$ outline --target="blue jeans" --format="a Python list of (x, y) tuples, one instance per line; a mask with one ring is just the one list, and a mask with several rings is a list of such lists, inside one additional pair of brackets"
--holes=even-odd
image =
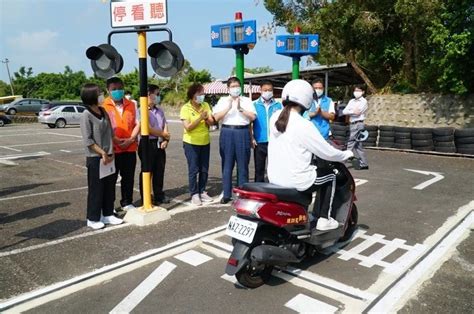
[(243, 184), (248, 182), (248, 167), (251, 153), (250, 150), (250, 134), (248, 128), (242, 129), (235, 129), (222, 127), (220, 135), (220, 151), (222, 171), (223, 195), (224, 198), (230, 198), (232, 195), (232, 176), (234, 165), (237, 162), (238, 186), (242, 186)]
[(189, 191), (192, 196), (196, 194), (200, 194), (204, 192), (207, 185), (210, 154), (210, 144), (204, 145), (195, 145), (187, 143), (183, 143), (183, 146), (188, 165), (188, 169)]

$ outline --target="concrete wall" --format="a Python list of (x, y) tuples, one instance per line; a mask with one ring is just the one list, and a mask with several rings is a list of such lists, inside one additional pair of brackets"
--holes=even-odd
[(368, 97), (369, 109), (368, 116), (366, 123), (372, 125), (388, 125), (418, 127), (439, 127), (448, 126), (458, 128), (465, 128), (474, 127), (474, 94), (464, 97), (450, 95), (428, 94), (410, 94), (406, 95), (374, 95)]

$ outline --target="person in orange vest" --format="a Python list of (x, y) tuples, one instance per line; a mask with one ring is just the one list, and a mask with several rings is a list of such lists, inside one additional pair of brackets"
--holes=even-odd
[(137, 159), (137, 149), (138, 147), (137, 140), (140, 130), (140, 125), (137, 119), (137, 110), (135, 104), (124, 97), (124, 85), (122, 80), (117, 77), (110, 77), (106, 83), (109, 96), (104, 101), (102, 105), (106, 111), (110, 118), (113, 130), (113, 148), (115, 156), (115, 161), (116, 173), (114, 174), (116, 183), (119, 173), (121, 177), (121, 198), (120, 203), (123, 211), (127, 211), (136, 207), (132, 204), (133, 196), (134, 178)]

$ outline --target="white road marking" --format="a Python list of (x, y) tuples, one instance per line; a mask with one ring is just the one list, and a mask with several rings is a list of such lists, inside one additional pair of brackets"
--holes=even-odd
[(469, 235), (468, 230), (474, 225), (474, 212), (471, 211), (464, 221), (448, 234), (449, 235), (437, 245), (431, 253), (430, 253), (388, 291), (370, 310), (369, 313), (396, 312), (404, 304), (399, 302), (405, 297), (413, 297), (413, 292), (417, 287), (421, 286), (424, 281), (432, 276), (445, 261), (449, 259), (458, 244)]
[(57, 190), (30, 194), (17, 196), (0, 198), (0, 202), (3, 201), (7, 201), (11, 200), (37, 196), (44, 195), (59, 193), (74, 191), (87, 189), (87, 186), (83, 187), (82, 187), (67, 189)]
[(303, 294), (299, 294), (293, 298), (285, 304), (285, 307), (289, 308), (299, 313), (335, 313), (339, 309), (336, 307), (328, 304), (318, 300), (310, 297)]
[[(87, 232), (74, 236), (72, 236), (36, 245), (26, 247), (5, 252), (0, 252), (0, 258), (3, 257), (22, 253), (58, 244), (73, 240), (83, 238), (108, 232), (130, 226), (127, 222), (119, 225), (113, 226), (107, 226), (106, 228), (94, 231)], [(84, 221), (84, 227), (86, 224)]]
[(368, 182), (368, 180), (362, 179), (354, 179), (356, 187), (357, 186), (359, 186), (364, 184)]
[[(65, 164), (80, 168), (85, 169), (87, 169), (87, 167), (82, 165), (75, 164), (73, 163), (60, 160), (49, 158), (46, 159), (59, 163), (64, 164)], [(85, 172), (84, 174), (86, 174)]]
[(226, 274), (225, 274), (221, 276), (221, 278), (229, 282), (230, 282), (235, 285), (240, 286), (238, 287), (245, 289), (249, 289), (239, 283), (235, 277), (236, 276), (230, 276)]
[(412, 188), (412, 189), (421, 190), (422, 190), (431, 185), (443, 179), (444, 179), (444, 177), (441, 173), (437, 172), (431, 172), (418, 170), (410, 169), (404, 169), (408, 171), (409, 171), (426, 175), (432, 175), (435, 177), (422, 183)]
[(71, 153), (71, 151), (69, 150), (59, 150), (60, 152)]
[(0, 146), (0, 148), (1, 148), (13, 151), (19, 152), (23, 151), (21, 150), (5, 146)]
[(16, 163), (8, 160), (4, 160), (0, 159), (0, 164), (3, 164), (9, 166), (15, 166), (19, 164)]
[(72, 137), (78, 138), (82, 138), (82, 136), (80, 135), (64, 134), (64, 133), (48, 132), (46, 134), (61, 136)]
[(340, 257), (339, 258), (346, 261), (353, 258), (360, 253), (373, 245), (379, 241), (376, 240), (384, 238), (386, 236), (379, 234), (374, 234), (371, 238), (364, 241), (359, 244), (348, 251), (344, 251)]
[(21, 147), (30, 146), (43, 145), (58, 144), (69, 143), (78, 142), (82, 142), (82, 140), (74, 140), (70, 141), (64, 141), (50, 142), (32, 143), (22, 144), (18, 144), (6, 146), (7, 147), (11, 148), (12, 147)]
[(109, 313), (129, 313), (152, 291), (177, 267), (173, 264), (167, 261), (165, 261), (156, 269), (139, 285), (123, 300), (113, 309)]
[(194, 250), (190, 250), (175, 256), (173, 257), (181, 261), (196, 267), (197, 266), (209, 261), (213, 258)]
[(181, 239), (158, 248), (149, 250), (116, 263), (111, 264), (91, 272), (35, 290), (7, 300), (0, 304), (0, 312), (5, 313), (16, 313), (23, 312), (41, 305), (64, 297), (81, 290), (98, 284), (134, 270), (149, 264), (177, 254), (183, 251), (194, 247), (200, 243), (202, 238), (209, 236), (218, 237), (224, 235), (226, 224), (206, 231), (187, 238)]
[(26, 158), (32, 157), (36, 157), (50, 155), (50, 153), (42, 151), (34, 153), (14, 154), (16, 155), (9, 155), (1, 156), (0, 159), (3, 160), (12, 160)]

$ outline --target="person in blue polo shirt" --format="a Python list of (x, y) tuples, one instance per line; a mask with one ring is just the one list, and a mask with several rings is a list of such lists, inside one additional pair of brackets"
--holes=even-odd
[(335, 119), (335, 107), (334, 103), (331, 98), (327, 97), (324, 93), (324, 86), (322, 80), (316, 80), (312, 82), (312, 86), (314, 90), (314, 100), (308, 112), (308, 117), (311, 121), (316, 127), (325, 140), (329, 140), (330, 130), (330, 125), (329, 121)]
[(277, 111), (282, 109), (282, 104), (276, 101), (273, 97), (273, 83), (266, 81), (261, 84), (261, 97), (254, 102), (256, 113), (256, 118), (253, 122), (252, 133), (252, 147), (254, 150), (255, 182), (264, 182), (267, 157), (269, 133), (269, 122), (272, 115)]

